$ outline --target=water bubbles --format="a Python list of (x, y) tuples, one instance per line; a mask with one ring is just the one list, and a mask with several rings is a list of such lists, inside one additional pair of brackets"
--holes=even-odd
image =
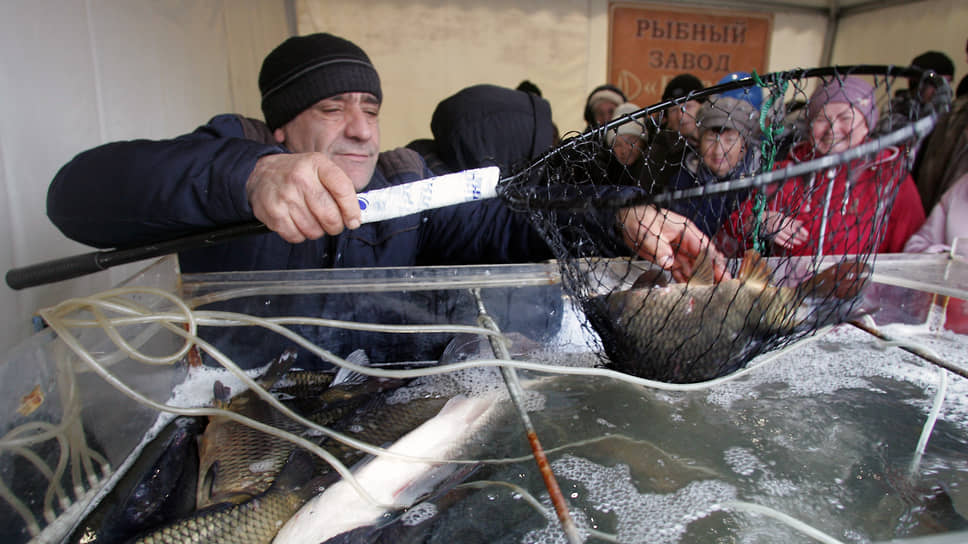
[(400, 519), (403, 525), (409, 526), (413, 526), (433, 518), (438, 512), (437, 506), (430, 502), (424, 502), (414, 506), (405, 512)]
[(724, 459), (727, 465), (736, 473), (745, 476), (751, 476), (755, 471), (765, 469), (765, 465), (749, 449), (740, 447), (728, 448), (724, 453)]
[[(612, 467), (602, 466), (585, 459), (567, 455), (554, 462), (552, 467), (559, 479), (572, 481), (583, 490), (573, 494), (581, 497), (581, 503), (573, 497), (576, 507), (573, 511), (577, 524), (581, 520), (590, 521), (584, 513), (590, 509), (606, 514), (613, 514), (616, 519), (618, 542), (647, 542), (661, 544), (678, 542), (691, 522), (706, 517), (713, 509), (714, 504), (735, 498), (735, 489), (727, 484), (714, 480), (695, 481), (671, 494), (643, 494), (636, 488), (627, 465), (619, 465)], [(529, 533), (526, 537), (526, 542), (562, 542), (555, 536), (561, 533), (556, 521), (550, 521), (546, 528)]]

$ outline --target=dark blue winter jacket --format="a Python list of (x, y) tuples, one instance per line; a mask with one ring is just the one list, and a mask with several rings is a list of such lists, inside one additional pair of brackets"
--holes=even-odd
[[(692, 220), (707, 236), (714, 236), (729, 216), (748, 197), (748, 189), (709, 194), (679, 200), (670, 204), (669, 208)], [(698, 156), (691, 155), (670, 182), (670, 190), (685, 190), (725, 181), (737, 179), (755, 174), (759, 161), (759, 151), (751, 148), (731, 171), (721, 178), (712, 172)]]
[[(264, 123), (235, 115), (220, 115), (191, 133), (167, 141), (138, 140), (112, 143), (81, 153), (58, 172), (49, 189), (47, 201), (48, 218), (69, 238), (96, 247), (131, 247), (233, 224), (254, 221), (244, 186), (259, 157), (288, 151), (275, 143)], [(495, 199), (442, 208), (383, 222), (365, 224), (358, 229), (297, 244), (290, 244), (274, 233), (251, 236), (179, 254), (182, 272), (197, 272), (345, 267), (377, 267), (518, 262), (541, 260), (551, 256), (546, 244), (522, 215), (511, 212), (501, 201)], [(405, 148), (382, 153), (367, 191), (421, 179), (432, 175), (418, 154)]]

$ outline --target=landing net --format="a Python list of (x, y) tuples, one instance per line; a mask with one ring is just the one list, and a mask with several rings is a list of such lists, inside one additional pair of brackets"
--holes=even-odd
[[(696, 382), (719, 377), (744, 366), (753, 357), (853, 316), (877, 252), (900, 252), (920, 202), (911, 199), (914, 187), (908, 173), (918, 141), (933, 127), (937, 112), (945, 111), (950, 99), (950, 87), (933, 73), (874, 66), (855, 66), (781, 72), (741, 79), (619, 116), (604, 127), (570, 138), (504, 188), (506, 198), (539, 226), (561, 264), (564, 285), (585, 311), (587, 326), (600, 336), (604, 365), (636, 376), (670, 382)], [(687, 220), (710, 239), (715, 252), (673, 241), (670, 248), (644, 244), (635, 235), (636, 227), (656, 233), (683, 230)], [(568, 192), (589, 197), (588, 206), (572, 203), (567, 213), (544, 205), (545, 196)], [(923, 104), (916, 98), (919, 88), (937, 88), (932, 100)], [(613, 206), (603, 205), (603, 194), (611, 195)]]

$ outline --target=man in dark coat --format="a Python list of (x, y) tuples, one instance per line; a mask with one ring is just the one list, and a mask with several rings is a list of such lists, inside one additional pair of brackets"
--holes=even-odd
[(481, 84), (468, 87), (441, 101), (435, 109), (430, 124), (434, 138), (430, 140), (417, 140), (407, 145), (421, 154), (433, 172), (439, 175), (474, 168), (497, 165), (504, 176), (537, 159), (552, 146), (555, 130), (552, 120), (550, 104), (538, 95), (488, 84)]
[[(287, 39), (266, 57), (258, 77), (265, 123), (236, 115), (220, 115), (191, 133), (170, 140), (113, 142), (79, 154), (58, 172), (48, 191), (48, 218), (70, 238), (97, 247), (134, 246), (257, 219), (274, 231), (179, 254), (182, 272), (400, 266), (513, 262), (544, 259), (552, 254), (523, 214), (513, 213), (499, 198), (421, 212), (410, 216), (362, 225), (358, 193), (417, 180), (433, 175), (419, 155), (406, 148), (380, 153), (379, 114), (383, 96), (379, 77), (368, 56), (356, 44), (332, 35), (323, 33)], [(672, 214), (644, 205), (614, 215), (629, 245), (679, 275), (688, 275), (706, 240), (692, 224), (664, 219)]]

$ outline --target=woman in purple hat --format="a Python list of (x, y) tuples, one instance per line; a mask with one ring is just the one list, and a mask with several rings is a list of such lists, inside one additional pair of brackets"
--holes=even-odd
[[(874, 155), (814, 172), (785, 182), (777, 189), (767, 188), (766, 210), (762, 213), (754, 212), (755, 197), (748, 200), (742, 208), (731, 216), (726, 230), (733, 236), (746, 241), (747, 247), (752, 245), (751, 235), (759, 225), (759, 235), (771, 243), (775, 254), (801, 255), (866, 253), (872, 251), (888, 253), (901, 252), (907, 239), (921, 226), (925, 218), (918, 193), (899, 149), (886, 146)], [(865, 142), (878, 117), (873, 87), (859, 77), (834, 78), (813, 92), (808, 105), (809, 138), (792, 148), (788, 159), (777, 164), (777, 169), (848, 150)], [(880, 233), (884, 236), (879, 242), (872, 238)], [(898, 193), (891, 206), (891, 196)]]

